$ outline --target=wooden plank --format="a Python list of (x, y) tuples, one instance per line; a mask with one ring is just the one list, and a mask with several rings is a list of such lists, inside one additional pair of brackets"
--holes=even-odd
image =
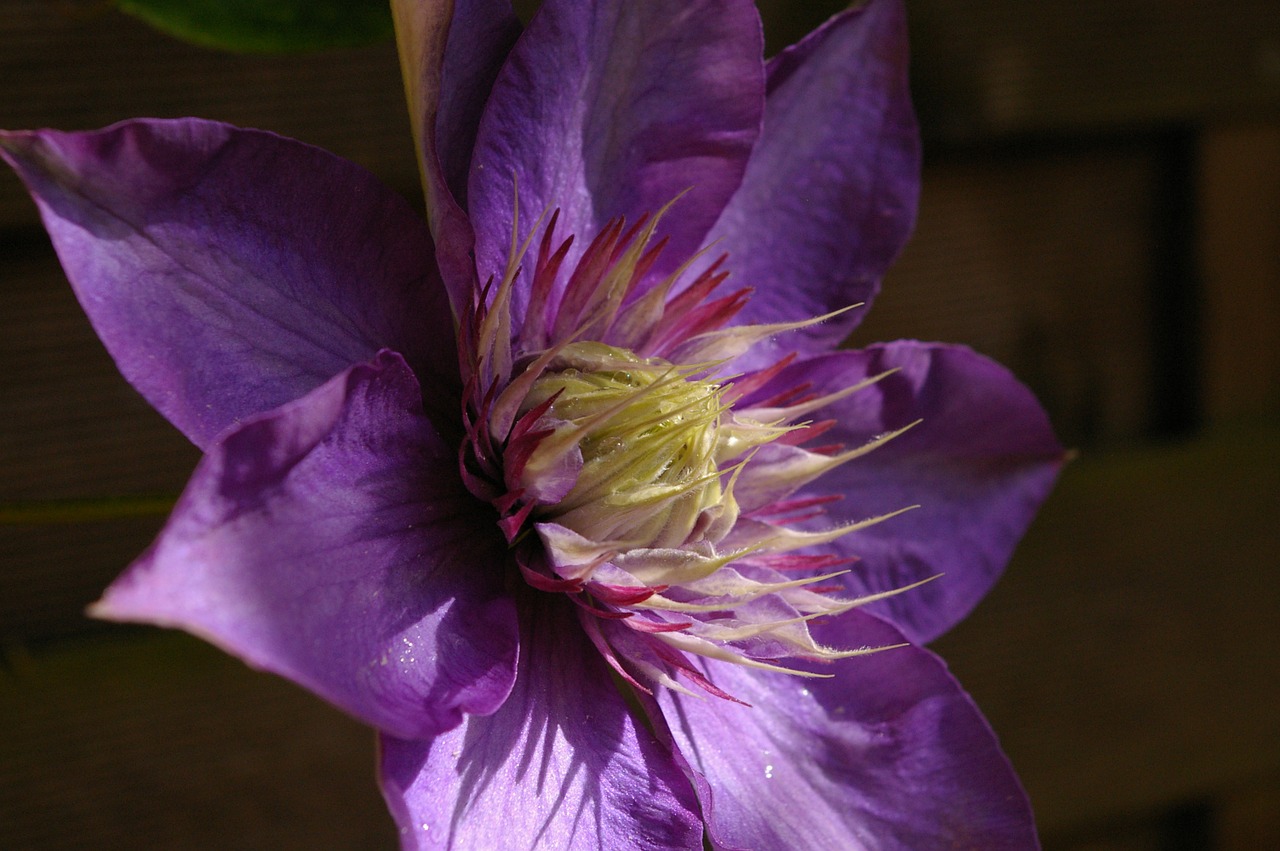
[(852, 340), (856, 345), (902, 337), (965, 343), (1009, 366), (1038, 393), (1063, 438), (1075, 446), (1133, 441), (1145, 435), (1151, 423), (1154, 370), (1151, 323), (1152, 259), (1156, 252), (1155, 206), (1160, 172), (1158, 154), (1147, 146), (1133, 144), (1054, 150), (1018, 157), (986, 157), (930, 163), (926, 168), (917, 230)]
[(1246, 785), (1228, 791), (1219, 797), (1216, 815), (1215, 851), (1255, 851), (1280, 848), (1280, 773), (1269, 777), (1256, 778)]
[(1167, 802), (1155, 811), (1131, 813), (1120, 819), (1112, 818), (1074, 828), (1061, 835), (1044, 836), (1044, 851), (1207, 851), (1211, 848), (1216, 849), (1214, 830), (1215, 810), (1209, 801)]
[(1280, 428), (1220, 432), (1215, 438), (1084, 459), (1072, 465), (1018, 553), (1007, 576), (970, 618), (936, 645), (987, 714), (1024, 779), (1046, 833), (1147, 812), (1280, 773), (1280, 738), (1275, 735), (1276, 707), (1280, 706), (1280, 574), (1275, 568), (1280, 562)]
[(1206, 129), (1201, 146), (1200, 217), (1200, 246), (1204, 283), (1203, 320), (1203, 380), (1207, 418), (1218, 421), (1280, 413), (1280, 121), (1223, 123)]
[(148, 632), (118, 633), (116, 640), (26, 654), (10, 652), (0, 673), (0, 847), (14, 849), (258, 848), (396, 848), (395, 833), (374, 782), (374, 736), (370, 731), (293, 685), (250, 669), (191, 638)]
[[(394, 45), (388, 44), (366, 48), (287, 56), (245, 56), (206, 50), (168, 38), (97, 0), (0, 0), (0, 126), (12, 129), (48, 127), (84, 130), (139, 116), (172, 117), (192, 115), (273, 130), (323, 147), (368, 167), (415, 202), (420, 192)], [(36, 222), (35, 211), (16, 178), (5, 168), (0, 171), (0, 228)]]
[(1167, 851), (1166, 846), (1161, 842), (1162, 836), (1157, 824), (1143, 823), (1136, 826), (1132, 825), (1109, 826), (1080, 837), (1057, 838), (1053, 837), (1044, 838), (1044, 851)]
[(148, 545), (199, 458), (199, 452), (124, 381), (83, 315), (42, 232), (34, 232), (2, 242), (3, 275), (0, 295), (0, 489), (0, 641), (23, 641), (94, 629), (82, 612), (111, 580)]
[(1083, 131), (1202, 120), (1216, 116), (1280, 110), (1280, 18), (1273, 0), (1242, 0), (1231, 4), (1228, 14), (1216, 0), (1077, 0), (1071, 3), (1028, 3), (1023, 0), (984, 0), (962, 3), (939, 0), (912, 0), (910, 5), (914, 63), (913, 78), (918, 105), (928, 134), (941, 139), (976, 140), (998, 136)]
[(85, 607), (99, 598), (108, 584), (145, 550), (161, 527), (165, 515), (157, 509), (148, 515), (87, 522), (51, 522), (0, 525), (0, 643), (23, 643), (106, 629), (107, 625), (86, 618)]
[(83, 314), (43, 234), (35, 232), (0, 242), (4, 285), (0, 286), (0, 422), (5, 423), (0, 432), (0, 502), (112, 496), (177, 495), (199, 456), (198, 451), (156, 412), (123, 380)]

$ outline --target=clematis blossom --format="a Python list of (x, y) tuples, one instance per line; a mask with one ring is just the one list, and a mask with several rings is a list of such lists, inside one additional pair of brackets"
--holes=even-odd
[(381, 786), (406, 848), (1036, 848), (1029, 804), (986, 722), (940, 661), (922, 646), (965, 616), (993, 584), (1055, 478), (1064, 455), (1034, 397), (1002, 367), (963, 347), (908, 341), (840, 351), (914, 224), (919, 146), (907, 89), (904, 11), (900, 0), (876, 0), (841, 14), (766, 64), (757, 14), (750, 0), (548, 0), (524, 29), (504, 0), (396, 0), (397, 35), (427, 201), (427, 220), (357, 166), (291, 139), (197, 119), (128, 121), (93, 133), (8, 132), (0, 150), (30, 188), (78, 298), (127, 380), (206, 453), (156, 541), (102, 597), (95, 615), (183, 628), (313, 691), (379, 731)]

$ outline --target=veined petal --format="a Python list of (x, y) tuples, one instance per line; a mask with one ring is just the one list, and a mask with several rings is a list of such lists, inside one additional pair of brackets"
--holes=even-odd
[(454, 343), (427, 229), (408, 205), (361, 168), (321, 150), (274, 135), (195, 119), (131, 121), (90, 133), (30, 132), (0, 134), (0, 154), (14, 166), (34, 196), (62, 263), (84, 309), (126, 378), (198, 446), (205, 449), (220, 432), (245, 418), (297, 398), (386, 346), (402, 352), (425, 384), (434, 410), (454, 412), (459, 394)]
[(157, 541), (106, 593), (92, 613), (112, 620), (137, 620), (185, 629), (262, 668), (293, 679), (378, 729), (403, 737), (432, 736), (460, 724), (464, 713), (492, 713), (504, 700), (515, 676), (517, 627), (514, 605), (499, 590), (506, 547), (484, 512), (457, 481), (455, 456), (421, 412), (418, 386), (400, 357), (384, 352), (372, 363), (351, 368), (302, 399), (247, 422), (211, 447)]
[[(469, 186), (469, 208), (475, 225), (480, 279), (502, 276), (514, 231), (521, 238), (544, 211), (560, 208), (559, 232), (578, 235), (566, 263), (571, 269), (589, 241), (614, 217), (625, 216), (631, 222), (654, 212), (688, 190), (659, 226), (656, 238), (670, 240), (658, 263), (680, 263), (694, 252), (738, 184), (759, 128), (764, 92), (761, 29), (753, 3), (740, 0), (546, 0), (517, 43), (496, 82), (480, 126)], [(523, 316), (531, 272), (525, 269), (513, 301), (515, 318)], [(519, 191), (519, 231), (512, 218)]]
[(522, 633), (519, 673), (512, 693), (500, 711), (488, 717), (471, 716), (457, 729), (426, 742), (382, 737), (382, 789), (400, 829), (404, 849), (583, 849), (592, 848), (702, 849), (702, 829), (692, 788), (671, 755), (631, 713), (611, 679), (604, 661), (582, 632), (569, 602), (540, 594), (521, 601)]
[[(878, 290), (880, 278), (901, 249), (914, 226), (919, 182), (919, 139), (908, 88), (905, 14), (901, 0), (872, 0), (864, 6), (840, 14), (769, 62), (768, 97), (762, 134), (752, 154), (742, 183), (707, 238), (717, 241), (711, 255), (728, 252), (733, 281), (756, 289), (737, 321), (744, 323), (769, 323), (807, 319), (855, 303), (870, 303)], [(866, 313), (861, 308), (757, 346), (738, 363), (764, 366), (792, 349), (811, 354), (827, 350), (839, 343)]]
[(811, 627), (817, 641), (836, 646), (890, 647), (881, 651), (823, 664), (799, 662), (796, 667), (823, 674), (823, 678), (797, 677), (704, 659), (700, 665), (714, 683), (749, 706), (724, 700), (691, 698), (665, 689), (655, 695), (669, 734), (685, 760), (699, 789), (713, 848), (837, 848), (864, 851), (915, 851), (946, 848), (979, 848), (985, 851), (1029, 851), (1038, 847), (1029, 803), (988, 725), (939, 660), (923, 648), (902, 645), (901, 634), (869, 615), (853, 612)]
[(823, 545), (826, 551), (859, 559), (843, 579), (855, 596), (901, 587), (938, 575), (938, 579), (914, 590), (867, 606), (917, 642), (931, 641), (965, 616), (1000, 576), (1014, 548), (1050, 490), (1066, 456), (1036, 398), (1003, 367), (965, 347), (904, 341), (856, 351), (845, 351), (792, 364), (775, 378), (777, 388), (812, 382), (812, 391), (820, 395), (893, 368), (894, 374), (815, 413), (815, 418), (837, 421), (823, 437), (854, 447), (920, 418), (917, 426), (813, 482), (801, 495), (841, 494), (843, 499), (829, 504), (818, 529), (919, 504), (917, 509)]
[(480, 114), (496, 76), (521, 28), (508, 0), (391, 0), (401, 66), (432, 233), (438, 245), (441, 265), (455, 315), (460, 317), (471, 299), (475, 268), (469, 255), (475, 238), (466, 214), (466, 180)]

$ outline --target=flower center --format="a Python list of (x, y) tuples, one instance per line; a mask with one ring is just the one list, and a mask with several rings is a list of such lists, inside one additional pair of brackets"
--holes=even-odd
[(493, 505), (523, 581), (542, 591), (564, 594), (578, 606), (582, 627), (617, 674), (643, 692), (656, 685), (686, 691), (683, 681), (727, 697), (701, 674), (693, 656), (816, 676), (785, 665), (786, 659), (828, 660), (870, 651), (822, 647), (808, 632), (807, 623), (907, 589), (849, 599), (833, 581), (852, 560), (825, 547), (836, 539), (888, 519), (900, 511), (845, 524), (823, 522), (825, 506), (836, 497), (803, 494), (809, 483), (894, 437), (901, 429), (854, 448), (811, 442), (833, 424), (811, 416), (885, 377), (886, 372), (824, 394), (786, 377), (792, 357), (734, 374), (731, 364), (760, 341), (826, 318), (767, 325), (733, 324), (750, 291), (713, 295), (728, 274), (700, 253), (664, 278), (653, 273), (661, 244), (650, 246), (660, 214), (627, 228), (621, 220), (612, 222), (568, 265), (571, 239), (555, 239), (556, 214), (513, 243), (506, 270), (478, 292), (459, 331), (465, 402), (460, 471), (471, 493)]
[(693, 376), (706, 368), (676, 367), (659, 358), (642, 358), (625, 349), (595, 342), (578, 342), (565, 347), (533, 385), (519, 413), (545, 407), (539, 426), (551, 432), (532, 452), (521, 473), (521, 486), (535, 493), (539, 479), (564, 466), (567, 452), (578, 472), (571, 488), (557, 500), (543, 503), (533, 514), (538, 519), (551, 520), (589, 539), (626, 542), (633, 546), (678, 546), (687, 540), (701, 512), (723, 498), (718, 461), (729, 430), (722, 428), (721, 384)]

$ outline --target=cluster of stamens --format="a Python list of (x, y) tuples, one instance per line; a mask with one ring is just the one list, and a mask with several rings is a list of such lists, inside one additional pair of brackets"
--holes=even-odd
[[(786, 659), (831, 660), (882, 648), (826, 648), (810, 636), (808, 623), (907, 589), (850, 599), (838, 595), (848, 559), (811, 549), (900, 513), (874, 517), (852, 524), (820, 526), (828, 498), (796, 498), (802, 487), (902, 432), (889, 433), (855, 449), (810, 444), (832, 425), (805, 417), (885, 377), (879, 374), (832, 394), (814, 395), (807, 386), (772, 389), (790, 357), (764, 369), (732, 374), (733, 360), (764, 338), (826, 319), (774, 325), (730, 325), (750, 291), (711, 298), (728, 273), (697, 256), (665, 277), (652, 273), (663, 244), (650, 245), (661, 214), (627, 229), (620, 220), (608, 225), (565, 272), (573, 240), (555, 241), (556, 215), (519, 243), (514, 235), (504, 276), (478, 293), (460, 332), (466, 433), (461, 455), (461, 472), (471, 491), (494, 506), (525, 582), (542, 591), (563, 593), (579, 605), (582, 625), (606, 659), (625, 680), (647, 693), (655, 684), (688, 692), (678, 677), (716, 695), (729, 697), (701, 674), (691, 655), (814, 676), (786, 666)], [(539, 228), (543, 237), (530, 269), (522, 266)], [(517, 280), (526, 275), (524, 302), (513, 305)]]

